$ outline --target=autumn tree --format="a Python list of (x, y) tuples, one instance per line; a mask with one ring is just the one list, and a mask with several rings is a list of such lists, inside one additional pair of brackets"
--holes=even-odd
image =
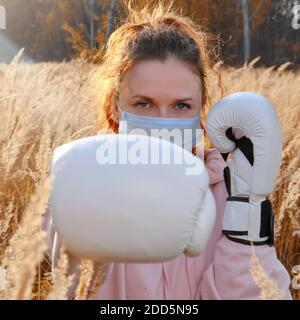
[[(7, 26), (6, 35), (20, 47), (25, 47), (28, 54), (36, 61), (54, 60), (59, 61), (64, 59), (69, 60), (75, 57), (85, 57), (89, 61), (98, 61), (93, 59), (97, 53), (102, 52), (106, 45), (110, 35), (123, 19), (126, 12), (124, 8), (124, 1), (118, 0), (2, 0), (1, 4), (6, 8), (7, 16)], [(251, 60), (257, 56), (261, 56), (259, 63), (263, 65), (280, 64), (288, 60), (300, 65), (300, 30), (292, 27), (293, 9), (297, 0), (213, 0), (172, 0), (173, 8), (178, 9), (202, 26), (203, 30), (208, 31), (216, 37), (219, 41), (221, 57), (227, 65), (240, 65)], [(139, 9), (144, 7), (146, 0), (136, 0), (135, 4)], [(169, 3), (171, 0), (151, 0), (153, 6), (157, 2)], [(212, 41), (211, 48), (218, 48), (217, 43)]]

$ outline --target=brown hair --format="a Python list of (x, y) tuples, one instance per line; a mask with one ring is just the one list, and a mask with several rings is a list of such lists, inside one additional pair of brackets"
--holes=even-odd
[[(127, 16), (122, 25), (113, 32), (108, 40), (107, 47), (99, 68), (97, 93), (100, 106), (100, 114), (98, 120), (99, 125), (101, 129), (118, 132), (118, 123), (114, 121), (113, 113), (126, 72), (132, 67), (134, 63), (141, 60), (154, 59), (163, 61), (170, 55), (189, 63), (193, 67), (200, 77), (202, 86), (202, 113), (201, 124), (204, 131), (205, 145), (209, 145), (205, 130), (205, 120), (207, 115), (210, 99), (207, 88), (207, 72), (209, 68), (213, 70), (212, 63), (212, 58), (217, 56), (215, 51), (216, 47), (212, 47), (213, 50), (209, 49), (209, 44), (210, 40), (216, 40), (211, 35), (203, 31), (201, 27), (195, 23), (188, 17), (172, 9), (173, 1), (166, 5), (159, 3), (151, 10), (149, 1), (142, 10), (133, 9), (130, 0), (125, 2), (125, 8), (127, 12)], [(218, 73), (219, 85), (222, 91), (220, 76)]]

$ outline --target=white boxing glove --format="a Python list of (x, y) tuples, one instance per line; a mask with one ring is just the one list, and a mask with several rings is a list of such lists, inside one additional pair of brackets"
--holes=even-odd
[[(207, 243), (215, 223), (215, 202), (209, 187), (209, 177), (201, 159), (173, 143), (159, 138), (140, 135), (107, 134), (84, 138), (63, 145), (55, 149), (51, 169), (53, 180), (53, 186), (50, 196), (50, 207), (56, 228), (69, 251), (79, 257), (91, 259), (97, 262), (132, 262), (139, 263), (168, 261), (183, 253), (189, 256), (200, 255)], [(189, 175), (185, 172), (191, 163), (199, 168), (198, 174)], [(161, 159), (162, 151), (169, 152), (171, 161), (167, 164)], [(181, 163), (171, 160), (183, 155)], [(138, 156), (137, 148), (147, 156)], [(149, 155), (160, 158), (156, 162)]]
[(267, 198), (274, 188), (279, 170), (282, 150), (282, 136), (280, 123), (276, 111), (270, 102), (262, 95), (251, 92), (240, 92), (229, 95), (217, 103), (208, 114), (206, 125), (207, 134), (212, 143), (222, 154), (228, 165), (224, 170), (224, 178), (228, 193), (223, 222), (223, 233), (231, 240), (247, 244), (261, 245), (266, 244), (273, 245), (274, 239), (274, 215), (271, 204)]

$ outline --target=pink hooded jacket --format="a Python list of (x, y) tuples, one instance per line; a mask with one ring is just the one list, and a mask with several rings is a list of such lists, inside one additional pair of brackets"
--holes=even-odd
[[(113, 300), (142, 299), (148, 300), (157, 299), (177, 300), (234, 299), (260, 299), (260, 289), (256, 284), (250, 272), (250, 267), (252, 252), (250, 246), (231, 241), (222, 235), (222, 222), (227, 193), (223, 177), (223, 170), (226, 165), (221, 155), (215, 148), (208, 150), (205, 163), (210, 179), (210, 187), (215, 199), (217, 211), (217, 216), (214, 228), (207, 246), (203, 253), (196, 257), (188, 257), (183, 254), (168, 262), (146, 264), (124, 263), (109, 263), (107, 278), (96, 293), (96, 299), (103, 300), (109, 299)], [(281, 293), (282, 299), (291, 299), (291, 295), (289, 290), (290, 280), (289, 274), (278, 259), (274, 248), (267, 245), (254, 246), (256, 255), (268, 276), (273, 279)], [(42, 227), (47, 233), (48, 251), (55, 267), (61, 244), (61, 240), (55, 230), (52, 218), (48, 209), (43, 217)], [(77, 280), (79, 273), (79, 259), (68, 253), (70, 264), (70, 273), (75, 273)], [(69, 297), (74, 298), (75, 279)]]

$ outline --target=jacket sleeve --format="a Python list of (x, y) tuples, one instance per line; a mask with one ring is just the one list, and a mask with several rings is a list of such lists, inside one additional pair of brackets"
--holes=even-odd
[[(223, 236), (217, 244), (214, 259), (204, 274), (200, 286), (200, 293), (201, 299), (224, 299), (228, 300), (243, 299), (248, 299), (255, 300), (261, 298), (261, 290), (254, 280), (250, 271), (252, 251), (250, 246), (234, 242)], [(289, 291), (290, 278), (286, 270), (277, 258), (274, 247), (270, 247), (266, 245), (255, 247), (255, 254), (268, 277), (273, 281), (279, 290), (280, 295), (280, 299), (291, 299), (291, 295)]]
[[(62, 240), (56, 230), (51, 212), (49, 208), (43, 213), (42, 218), (41, 229), (46, 232), (45, 246), (44, 251), (47, 256), (47, 260), (49, 260), (51, 264), (51, 268), (52, 276), (54, 270), (57, 265), (58, 260), (62, 244)], [(69, 264), (68, 275), (75, 274), (71, 285), (68, 291), (67, 296), (68, 300), (72, 300), (75, 298), (75, 294), (79, 279), (80, 275), (80, 258), (75, 256), (66, 250), (67, 255)], [(99, 269), (103, 270), (103, 264), (99, 263), (94, 263), (94, 275), (97, 275)], [(101, 281), (104, 282), (105, 278)]]
[[(224, 194), (226, 191), (223, 181), (217, 183), (213, 186), (215, 198), (217, 205), (222, 208), (217, 218), (216, 227), (219, 233), (214, 252), (212, 261), (208, 266), (204, 273), (198, 289), (200, 298), (204, 300), (210, 299), (217, 300), (240, 300), (249, 299), (254, 300), (262, 298), (261, 294), (262, 292), (260, 288), (256, 283), (252, 275), (250, 270), (253, 253), (251, 246), (232, 241), (222, 235), (222, 220), (224, 212)], [(290, 277), (287, 271), (278, 259), (275, 248), (267, 245), (261, 245), (259, 246), (254, 246), (254, 252), (260, 265), (269, 279), (273, 282), (278, 289), (280, 294), (280, 299), (291, 299), (289, 288), (291, 282)], [(269, 286), (267, 281), (265, 286)], [(261, 278), (259, 282), (264, 281)]]

